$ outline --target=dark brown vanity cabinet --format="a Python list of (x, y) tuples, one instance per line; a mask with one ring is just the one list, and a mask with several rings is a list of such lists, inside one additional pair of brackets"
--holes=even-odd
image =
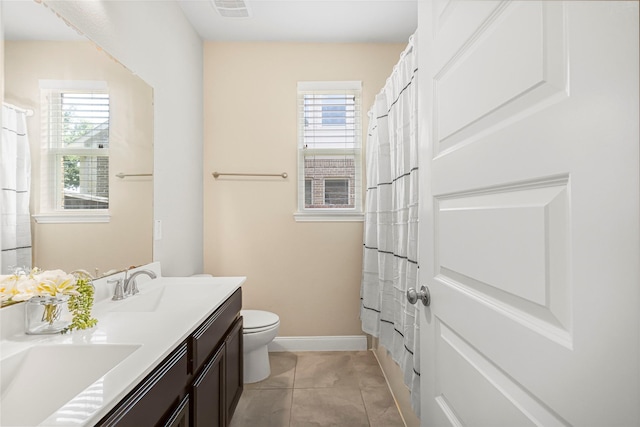
[[(217, 426), (228, 426), (243, 390), (242, 353), (242, 318), (238, 318), (225, 338), (224, 343), (213, 356), (206, 362), (193, 382), (192, 387), (193, 404), (192, 417), (194, 427)], [(219, 396), (217, 403), (212, 404), (210, 396)]]
[(243, 362), (241, 302), (241, 289), (239, 289), (230, 297), (181, 344), (149, 375), (106, 416), (96, 425), (103, 426), (133, 427), (150, 426), (177, 427), (228, 427), (243, 390)]
[[(192, 410), (192, 426), (199, 427), (228, 426), (243, 389), (242, 352), (242, 319), (239, 315), (241, 304), (241, 297), (236, 300), (230, 300), (227, 308), (217, 312), (200, 326), (192, 335), (193, 358), (195, 369), (195, 375), (192, 385), (191, 395), (193, 399)], [(211, 396), (219, 396), (215, 404), (211, 402)], [(225, 329), (219, 328), (220, 324), (229, 326)]]

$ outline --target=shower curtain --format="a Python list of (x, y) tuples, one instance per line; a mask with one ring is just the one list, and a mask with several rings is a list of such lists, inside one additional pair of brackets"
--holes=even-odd
[(13, 273), (17, 267), (31, 269), (32, 258), (31, 249), (31, 238), (29, 206), (31, 165), (29, 144), (26, 128), (26, 113), (10, 105), (3, 104), (2, 113), (2, 138), (0, 142), (0, 208), (1, 222), (0, 226), (1, 260), (1, 274)]
[(419, 417), (420, 403), (419, 320), (416, 306), (409, 304), (406, 298), (407, 288), (418, 288), (418, 183), (417, 80), (417, 52), (414, 35), (410, 39), (408, 45), (369, 112), (369, 124), (366, 148), (367, 182), (365, 209), (363, 267), (361, 290), (361, 318), (363, 331), (380, 339), (379, 343), (385, 347), (404, 372), (404, 380), (411, 392), (412, 407)]

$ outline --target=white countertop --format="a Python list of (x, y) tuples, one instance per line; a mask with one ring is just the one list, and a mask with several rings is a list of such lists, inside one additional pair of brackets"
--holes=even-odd
[[(191, 277), (181, 278), (159, 277), (153, 280), (138, 275), (140, 293), (121, 301), (111, 301), (110, 294), (103, 281), (96, 281), (96, 301), (93, 312), (99, 324), (90, 330), (78, 331), (63, 335), (35, 336), (24, 335), (23, 328), (6, 324), (15, 321), (3, 314), (2, 335), (0, 347), (3, 369), (0, 373), (9, 386), (6, 390), (1, 390), (0, 409), (0, 426), (92, 426), (105, 415), (230, 296), (244, 283), (245, 277)], [(11, 357), (30, 349), (47, 346), (76, 346), (70, 354), (85, 355), (88, 360), (75, 360), (55, 366), (42, 366), (42, 371), (33, 373), (33, 391), (26, 393), (12, 389), (13, 383), (7, 380), (16, 369), (11, 366)], [(83, 383), (82, 373), (83, 365), (98, 370), (89, 350), (116, 350), (124, 359), (112, 368), (108, 364), (104, 369), (109, 371), (88, 385)], [(38, 388), (40, 378), (57, 377), (55, 398), (43, 398), (52, 394)]]

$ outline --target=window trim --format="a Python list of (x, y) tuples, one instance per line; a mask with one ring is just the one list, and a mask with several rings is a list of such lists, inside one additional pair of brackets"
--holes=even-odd
[(110, 222), (111, 215), (109, 213), (105, 213), (102, 209), (100, 213), (88, 213), (84, 211), (80, 213), (49, 213), (33, 214), (32, 216), (37, 224), (77, 223), (106, 223)]
[(339, 209), (334, 209), (333, 212), (294, 212), (294, 218), (296, 222), (364, 222), (364, 213), (354, 212), (335, 212)]
[[(364, 221), (364, 176), (363, 151), (364, 141), (362, 103), (362, 81), (306, 81), (297, 83), (297, 98), (299, 103), (305, 92), (325, 92), (358, 91), (359, 108), (357, 118), (358, 141), (355, 148), (347, 149), (325, 149), (303, 148), (304, 128), (304, 121), (300, 115), (300, 103), (296, 111), (298, 123), (297, 152), (298, 163), (297, 194), (297, 211), (293, 213), (296, 222), (360, 222)], [(313, 154), (332, 155), (353, 155), (356, 166), (356, 177), (354, 185), (355, 197), (353, 208), (305, 208), (305, 157)]]

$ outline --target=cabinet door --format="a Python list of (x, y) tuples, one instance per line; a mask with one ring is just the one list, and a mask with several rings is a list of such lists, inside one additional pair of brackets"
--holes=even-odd
[(233, 414), (243, 391), (243, 318), (239, 317), (230, 330), (225, 340), (225, 388), (226, 410), (226, 423), (230, 423)]
[(213, 357), (207, 362), (202, 370), (193, 383), (192, 390), (193, 405), (192, 408), (192, 415), (193, 427), (225, 427), (224, 368), (225, 345), (223, 343)]

